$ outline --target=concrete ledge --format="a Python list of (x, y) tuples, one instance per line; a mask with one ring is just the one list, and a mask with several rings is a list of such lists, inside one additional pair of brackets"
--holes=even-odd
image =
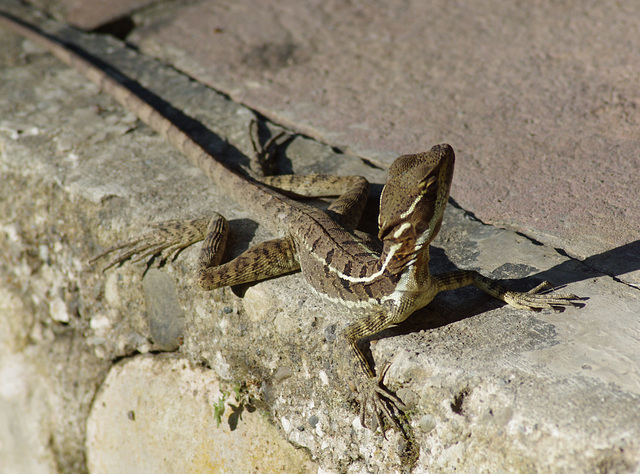
[[(307, 454), (288, 443), (262, 413), (244, 405), (242, 399), (235, 400), (232, 387), (227, 393), (220, 391), (220, 382), (212, 370), (191, 367), (186, 359), (159, 355), (148, 355), (129, 358), (113, 366), (95, 399), (87, 424), (87, 464), (90, 472), (103, 473), (127, 472), (133, 468), (138, 472), (310, 472), (317, 471), (318, 467), (309, 461)], [(216, 411), (226, 402), (234, 408), (234, 416), (223, 421)]]

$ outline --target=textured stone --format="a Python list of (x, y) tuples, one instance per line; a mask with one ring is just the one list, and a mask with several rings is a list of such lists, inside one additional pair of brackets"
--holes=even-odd
[(55, 458), (49, 442), (53, 430), (50, 414), (50, 402), (51, 382), (38, 359), (39, 352), (28, 347), (29, 333), (29, 325), (32, 315), (19, 298), (13, 295), (3, 283), (0, 287), (0, 343), (0, 457), (1, 461), (0, 470), (6, 472), (45, 473), (55, 471)]
[(147, 310), (149, 314), (149, 327), (155, 350), (172, 351), (178, 348), (183, 334), (183, 327), (184, 313), (179, 304), (173, 279), (168, 275), (155, 269), (150, 269), (146, 274), (143, 280), (143, 288)]
[[(222, 395), (220, 384), (213, 371), (189, 367), (187, 360), (171, 357), (138, 356), (113, 366), (98, 393), (88, 420), (87, 437), (87, 463), (91, 473), (129, 472), (133, 466), (137, 472), (309, 472), (318, 470), (303, 451), (297, 450), (281, 438), (277, 430), (257, 411), (250, 412), (235, 400), (233, 394)], [(218, 423), (215, 411), (221, 400), (226, 400), (224, 412)], [(241, 419), (233, 421), (233, 406), (242, 408)]]

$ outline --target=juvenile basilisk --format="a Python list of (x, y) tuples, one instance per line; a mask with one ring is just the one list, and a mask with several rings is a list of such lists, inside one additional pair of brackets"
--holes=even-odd
[[(254, 209), (280, 238), (258, 244), (230, 262), (220, 264), (227, 236), (227, 223), (221, 215), (185, 222), (172, 221), (156, 225), (152, 232), (106, 250), (98, 256), (113, 255), (108, 267), (132, 258), (141, 259), (163, 252), (171, 253), (204, 239), (196, 279), (198, 285), (205, 290), (257, 281), (300, 270), (312, 288), (332, 300), (342, 303), (356, 311), (360, 317), (344, 329), (343, 335), (350, 352), (349, 376), (359, 395), (363, 425), (368, 406), (382, 428), (384, 415), (396, 422), (401, 413), (402, 401), (381, 383), (384, 370), (377, 376), (358, 345), (358, 341), (404, 320), (416, 310), (428, 304), (437, 293), (472, 284), (489, 294), (517, 308), (530, 309), (558, 308), (579, 304), (580, 299), (572, 294), (541, 294), (541, 289), (551, 286), (546, 282), (526, 293), (514, 292), (474, 271), (461, 270), (436, 276), (429, 274), (429, 245), (440, 229), (453, 175), (455, 151), (447, 144), (438, 145), (423, 153), (401, 156), (392, 163), (380, 202), (378, 237), (381, 243), (381, 250), (376, 250), (355, 231), (368, 195), (369, 183), (362, 177), (340, 177), (321, 175), (256, 177), (225, 165), (128, 87), (119, 73), (102, 69), (85, 54), (80, 54), (50, 36), (6, 13), (0, 13), (0, 24), (42, 45), (64, 62), (80, 71), (171, 143), (228, 195), (247, 208)], [(309, 196), (339, 196), (325, 212), (294, 199), (290, 195)]]

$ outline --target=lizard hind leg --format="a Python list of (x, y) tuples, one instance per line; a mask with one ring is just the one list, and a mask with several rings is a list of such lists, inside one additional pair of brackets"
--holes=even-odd
[(352, 229), (356, 227), (364, 210), (369, 192), (369, 182), (361, 176), (340, 176), (320, 174), (311, 174), (307, 175), (283, 175), (263, 177), (259, 180), (265, 184), (295, 198), (312, 198), (337, 197), (328, 208), (327, 212), (337, 221), (345, 227)]
[(295, 135), (283, 130), (272, 136), (263, 144), (260, 139), (261, 131), (266, 129), (265, 124), (254, 119), (252, 119), (249, 128), (249, 135), (253, 148), (253, 152), (249, 157), (249, 167), (252, 173), (260, 177), (270, 176), (277, 173), (277, 164), (276, 159), (280, 149), (293, 139)]

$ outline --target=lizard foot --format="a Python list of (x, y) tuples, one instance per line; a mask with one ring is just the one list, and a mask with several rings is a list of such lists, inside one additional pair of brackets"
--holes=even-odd
[(205, 218), (200, 219), (167, 221), (152, 225), (150, 231), (128, 241), (112, 246), (90, 260), (90, 265), (106, 255), (112, 255), (112, 259), (103, 269), (103, 271), (123, 262), (129, 260), (136, 262), (155, 255), (165, 253), (167, 259), (178, 254), (183, 249), (203, 239), (206, 231), (209, 219)]
[(249, 134), (253, 149), (253, 153), (250, 156), (250, 169), (257, 175), (261, 177), (275, 175), (277, 171), (276, 155), (278, 154), (279, 149), (283, 147), (286, 143), (293, 139), (294, 135), (285, 131), (281, 131), (268, 139), (266, 143), (262, 144), (260, 140), (260, 123), (255, 119), (250, 122)]
[[(378, 427), (384, 435), (385, 428), (384, 417), (388, 418), (394, 425), (398, 429), (403, 432), (405, 431), (400, 421), (405, 416), (402, 410), (405, 406), (401, 399), (383, 385), (383, 380), (389, 368), (389, 363), (382, 370), (379, 376), (362, 380), (357, 388), (360, 407), (360, 418), (361, 424), (374, 430)], [(377, 426), (369, 427), (366, 422), (366, 416), (369, 407), (371, 407)]]
[(566, 306), (582, 307), (585, 305), (581, 302), (589, 298), (582, 298), (572, 294), (552, 294), (548, 292), (555, 287), (550, 282), (545, 281), (527, 292), (516, 292), (510, 291), (505, 294), (504, 301), (515, 308), (539, 311), (543, 309), (552, 309), (555, 311), (563, 311)]

